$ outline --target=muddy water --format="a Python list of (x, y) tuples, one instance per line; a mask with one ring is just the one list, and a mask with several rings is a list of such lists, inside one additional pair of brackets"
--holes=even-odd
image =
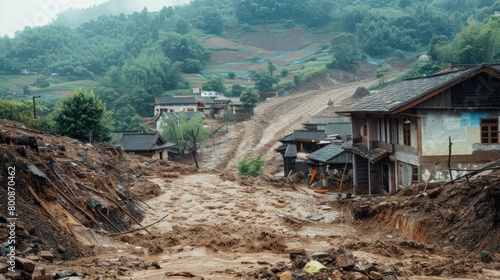
[[(333, 246), (330, 241), (354, 234), (353, 228), (338, 223), (339, 213), (326, 205), (336, 198), (331, 196), (304, 194), (291, 189), (279, 189), (272, 186), (258, 185), (244, 186), (232, 181), (223, 180), (218, 174), (203, 173), (203, 174), (188, 175), (170, 180), (155, 178), (149, 179), (162, 187), (163, 194), (146, 202), (156, 210), (147, 214), (142, 224), (149, 224), (168, 214), (166, 219), (151, 228), (158, 235), (178, 234), (183, 237), (174, 247), (164, 248), (164, 252), (154, 257), (160, 262), (162, 269), (156, 270), (134, 272), (133, 279), (142, 279), (161, 278), (166, 272), (183, 271), (209, 279), (240, 279), (246, 272), (255, 271), (263, 267), (267, 267), (280, 261), (288, 262), (289, 258), (285, 251), (267, 250), (255, 250), (263, 240), (258, 240), (262, 236), (259, 232), (265, 233), (272, 238), (271, 242), (283, 242), (287, 248), (303, 248), (311, 251), (324, 250)], [(277, 212), (306, 220), (309, 216), (322, 217), (320, 221), (308, 223), (299, 229), (275, 214)], [(232, 236), (235, 241), (226, 246), (212, 247), (209, 239), (223, 239)], [(199, 227), (207, 231), (199, 233)], [(213, 227), (219, 233), (213, 234)]]

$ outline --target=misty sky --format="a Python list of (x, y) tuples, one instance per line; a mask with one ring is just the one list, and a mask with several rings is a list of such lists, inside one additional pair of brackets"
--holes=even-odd
[[(6, 35), (13, 37), (16, 31), (20, 31), (26, 26), (38, 26), (48, 24), (55, 18), (58, 13), (71, 8), (89, 7), (90, 6), (103, 3), (109, 0), (12, 0), (0, 0), (0, 36)], [(163, 6), (184, 4), (190, 0), (141, 0), (137, 1), (131, 0), (122, 0), (125, 5), (129, 5), (138, 6), (139, 11), (146, 5), (149, 11), (159, 10)]]

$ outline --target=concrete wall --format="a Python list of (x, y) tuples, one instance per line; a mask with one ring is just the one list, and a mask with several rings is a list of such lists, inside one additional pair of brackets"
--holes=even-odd
[(444, 156), (449, 154), (449, 137), (451, 137), (453, 155), (470, 155), (479, 150), (496, 150), (500, 148), (500, 145), (482, 145), (480, 137), (480, 118), (486, 118), (499, 117), (499, 111), (481, 112), (458, 110), (450, 110), (446, 111), (435, 112), (431, 111), (420, 111), (422, 127), (422, 156)]
[(193, 111), (197, 111), (197, 105), (171, 105), (167, 106), (163, 105), (155, 105), (154, 108), (155, 116), (159, 114), (160, 113), (160, 109), (162, 109), (167, 112), (173, 111), (174, 112), (182, 112)]

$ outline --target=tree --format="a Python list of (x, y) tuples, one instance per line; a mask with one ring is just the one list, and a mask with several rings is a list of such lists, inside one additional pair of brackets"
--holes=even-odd
[(411, 6), (412, 2), (411, 0), (399, 0), (399, 6), (404, 10), (402, 11), (406, 11), (406, 7)]
[(83, 141), (106, 141), (111, 137), (111, 133), (113, 126), (113, 121), (111, 116), (111, 112), (106, 110), (105, 104), (91, 91), (87, 92), (80, 89), (75, 91), (74, 95), (62, 101), (55, 114), (56, 129), (58, 133)]
[(232, 85), (231, 96), (235, 96), (238, 97), (240, 96), (244, 89), (244, 87), (242, 85), (238, 84), (234, 84)]
[(187, 22), (183, 19), (182, 18), (177, 21), (175, 29), (175, 32), (181, 34), (187, 34), (189, 31), (189, 26)]
[(203, 26), (205, 31), (209, 33), (219, 35), (222, 33), (223, 29), (224, 21), (222, 16), (218, 11), (214, 10), (205, 13), (204, 18), (204, 22)]
[(258, 70), (253, 70), (249, 71), (250, 73), (250, 77), (254, 82), (257, 89), (262, 92), (271, 91), (273, 90), (273, 84), (278, 82), (278, 79), (271, 76), (269, 71), (263, 70), (264, 69), (260, 69)]
[(210, 77), (208, 80), (203, 83), (202, 88), (203, 90), (220, 92), (221, 93), (225, 93), (224, 80), (222, 77)]
[(238, 170), (240, 175), (257, 177), (263, 174), (262, 168), (265, 162), (265, 161), (260, 155), (256, 157), (254, 157), (246, 158), (239, 161), (237, 165)]
[(260, 98), (259, 94), (256, 93), (254, 89), (247, 89), (240, 95), (240, 99), (243, 104), (243, 107), (248, 111), (252, 113), (253, 113), (253, 109), (256, 103), (258, 103), (258, 102)]
[(182, 156), (186, 152), (190, 153), (193, 157), (198, 168), (197, 160), (196, 159), (198, 144), (208, 139), (209, 135), (209, 131), (204, 125), (204, 115), (198, 114), (188, 119), (184, 113), (176, 113), (179, 117), (178, 121), (169, 120), (165, 123), (163, 125), (161, 129), (161, 136), (176, 143), (178, 148)]
[(356, 40), (354, 35), (350, 33), (342, 33), (331, 39), (332, 48), (330, 52), (332, 52), (334, 58), (331, 63), (327, 64), (328, 68), (332, 69), (353, 70), (355, 65), (358, 61), (359, 57), (359, 50), (357, 46)]
[(376, 75), (376, 78), (380, 78), (381, 80), (380, 84), (387, 83), (387, 77), (392, 71), (393, 73), (393, 67), (388, 64), (383, 64), (383, 66), (379, 68), (375, 71)]
[(278, 70), (277, 69), (273, 64), (270, 59), (269, 61), (268, 59), (267, 64), (267, 68), (269, 72), (271, 77), (273, 76), (274, 71)]

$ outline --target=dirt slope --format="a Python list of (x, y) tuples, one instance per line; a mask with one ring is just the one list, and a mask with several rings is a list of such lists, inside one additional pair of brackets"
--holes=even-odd
[[(315, 79), (298, 89), (296, 93), (267, 102), (259, 103), (255, 109), (253, 117), (246, 121), (238, 123), (229, 127), (229, 132), (225, 137), (219, 138), (215, 147), (209, 143), (201, 149), (202, 158), (201, 163), (202, 168), (209, 168), (235, 170), (238, 161), (246, 157), (261, 155), (266, 159), (265, 172), (274, 174), (282, 171), (281, 155), (274, 150), (279, 146), (278, 140), (288, 134), (292, 133), (294, 129), (304, 129), (302, 125), (311, 117), (319, 114), (333, 116), (335, 109), (340, 108), (342, 101), (350, 97), (359, 86), (368, 87), (374, 85), (379, 82), (373, 78), (373, 70), (369, 67), (359, 74), (362, 79), (353, 81), (350, 77), (335, 77), (331, 76)], [(335, 104), (332, 108), (328, 108), (327, 103), (331, 99)]]

